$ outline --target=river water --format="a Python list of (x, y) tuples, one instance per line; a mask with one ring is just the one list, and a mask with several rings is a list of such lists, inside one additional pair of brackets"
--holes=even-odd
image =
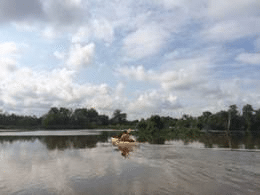
[(258, 142), (253, 146), (247, 143), (239, 143), (235, 150), (225, 147), (218, 147), (222, 145), (217, 143), (208, 144), (209, 140), (215, 140), (210, 138), (190, 143), (184, 142), (180, 140), (168, 141), (163, 145), (153, 145), (146, 143), (141, 143), (136, 147), (130, 148), (128, 157), (123, 156), (122, 148), (112, 146), (111, 142), (105, 142), (107, 137), (100, 137), (99, 132), (81, 131), (32, 132), (20, 133), (16, 132), (0, 133), (0, 195), (11, 194), (23, 195), (34, 194), (65, 194), (75, 195), (82, 194), (155, 194), (196, 194), (200, 195), (217, 194), (242, 194), (260, 194), (260, 155)]

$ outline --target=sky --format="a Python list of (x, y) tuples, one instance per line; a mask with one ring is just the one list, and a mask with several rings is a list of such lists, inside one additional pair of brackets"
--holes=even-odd
[(185, 114), (196, 116), (201, 115), (205, 111), (216, 112), (227, 109), (230, 105), (235, 104), (241, 109), (243, 105), (250, 104), (256, 109), (260, 108), (260, 87), (259, 83), (260, 61), (260, 0), (239, 0), (233, 1), (219, 0), (96, 0), (0, 0), (0, 109), (4, 112), (25, 115), (33, 115), (40, 116), (48, 112), (51, 107), (82, 108), (95, 108), (99, 113), (111, 116), (116, 108), (127, 114), (128, 120), (147, 118), (156, 114), (178, 118)]

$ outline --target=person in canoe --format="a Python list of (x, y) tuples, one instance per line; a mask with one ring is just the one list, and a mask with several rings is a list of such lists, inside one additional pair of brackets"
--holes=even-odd
[(131, 129), (127, 129), (129, 130), (122, 132), (124, 133), (119, 134), (119, 136), (117, 136), (118, 140), (118, 141), (127, 142), (136, 142), (134, 140), (130, 138), (130, 134), (129, 134), (131, 131)]

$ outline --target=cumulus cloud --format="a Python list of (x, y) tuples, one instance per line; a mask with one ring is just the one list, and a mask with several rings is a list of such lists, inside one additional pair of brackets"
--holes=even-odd
[(132, 33), (127, 36), (124, 40), (124, 52), (125, 50), (127, 56), (131, 58), (138, 59), (139, 59), (153, 55), (158, 53), (165, 43), (168, 37), (169, 37), (169, 33), (162, 28), (158, 25), (154, 24), (151, 24), (143, 27)]
[(168, 110), (181, 108), (181, 104), (178, 102), (177, 97), (172, 94), (165, 94), (165, 93), (154, 90), (150, 91), (152, 92), (143, 92), (145, 93), (139, 95), (139, 97), (135, 100), (129, 103), (129, 105), (127, 109), (130, 113), (137, 113), (142, 115), (142, 116), (161, 113), (164, 110)]
[(78, 69), (82, 67), (90, 64), (92, 59), (94, 55), (95, 45), (94, 43), (91, 43), (84, 46), (79, 45), (81, 44), (73, 44), (68, 55), (70, 55), (69, 56), (66, 63), (67, 63), (68, 67), (69, 67), (73, 68)]
[(48, 109), (53, 106), (61, 106), (74, 108), (81, 107), (93, 107), (101, 113), (109, 115), (117, 108), (124, 110), (127, 104), (127, 99), (123, 94), (124, 87), (123, 83), (119, 83), (115, 89), (111, 89), (107, 84), (91, 84), (89, 83), (79, 84), (74, 81), (75, 76), (77, 75), (77, 71), (70, 70), (65, 68), (59, 69), (55, 69), (51, 71), (35, 71), (29, 68), (23, 67), (16, 67), (16, 61), (0, 61), (1, 65), (0, 78), (1, 78), (0, 85), (0, 106), (3, 110), (20, 114), (41, 115), (47, 112)]
[(17, 67), (16, 54), (18, 53), (18, 49), (15, 43), (13, 42), (5, 42), (0, 44), (0, 78), (2, 79), (6, 78), (17, 69)]
[(76, 33), (74, 34), (73, 35), (71, 41), (73, 43), (79, 43), (85, 41), (89, 41), (89, 37), (91, 36), (91, 31), (90, 27), (86, 26), (87, 27), (81, 27), (83, 26), (79, 27)]
[(202, 83), (207, 82), (207, 79), (205, 78), (206, 74), (204, 73), (208, 70), (205, 69), (205, 64), (203, 68), (200, 64), (195, 63), (186, 68), (183, 68), (177, 71), (168, 71), (163, 73), (159, 76), (161, 83), (162, 88), (166, 90), (178, 89), (181, 90), (187, 90), (191, 88), (193, 88)]
[(0, 98), (3, 104), (1, 105), (5, 111), (6, 109), (23, 112), (24, 114), (24, 111), (36, 108), (39, 110), (46, 112), (51, 106), (70, 106), (75, 107), (86, 106), (93, 107), (96, 100), (99, 104), (98, 108), (106, 106), (105, 101), (109, 105), (113, 99), (111, 95), (110, 96), (111, 90), (106, 84), (95, 85), (86, 83), (79, 85), (72, 80), (75, 76), (76, 72), (64, 68), (62, 69), (55, 69), (51, 72), (45, 71), (37, 72), (27, 68), (19, 68), (14, 72), (0, 82), (0, 91), (1, 93)]
[(150, 80), (154, 79), (156, 76), (156, 74), (152, 71), (146, 71), (142, 65), (140, 65), (136, 67), (135, 66), (127, 67), (129, 66), (118, 67), (116, 70), (116, 74), (120, 76), (124, 76), (131, 79), (140, 80), (138, 81)]
[(193, 88), (202, 83), (207, 82), (207, 77), (209, 60), (206, 58), (193, 58), (191, 59), (186, 59), (176, 60), (171, 63), (180, 68), (175, 69), (171, 69), (165, 70), (161, 72), (156, 72), (152, 70), (145, 70), (143, 66), (131, 67), (120, 67), (116, 70), (116, 74), (120, 76), (124, 76), (128, 78), (140, 81), (159, 82), (163, 89), (168, 90), (178, 89), (181, 90)]
[(87, 42), (92, 38), (96, 39), (103, 40), (105, 43), (110, 44), (113, 42), (114, 38), (114, 28), (112, 24), (107, 20), (105, 18), (99, 19), (93, 19), (88, 23), (83, 26), (80, 26), (77, 31), (77, 32), (73, 34), (72, 39), (72, 43), (76, 43)]
[(13, 42), (4, 42), (6, 43), (1, 43), (0, 46), (0, 56), (11, 54), (13, 54), (17, 52), (18, 50), (15, 43)]
[(96, 20), (96, 18), (93, 22), (94, 35), (98, 38), (102, 40), (103, 40), (108, 43), (112, 43), (114, 36), (114, 30), (112, 26), (107, 20), (104, 19)]
[(125, 95), (124, 92), (125, 86), (126, 85), (121, 82), (119, 82), (116, 86), (116, 87), (112, 89), (112, 88), (105, 84), (101, 85), (98, 86), (99, 90), (103, 88), (103, 93), (94, 93), (97, 95), (93, 96), (91, 96), (86, 100), (85, 105), (89, 107), (93, 107), (102, 113), (111, 116), (115, 109), (119, 109), (125, 112), (130, 101), (129, 100)]
[[(203, 101), (201, 105), (202, 108), (201, 111), (209, 109), (212, 112), (217, 112), (221, 110), (222, 109), (227, 109), (230, 105), (235, 104), (241, 108), (242, 108), (242, 106), (253, 100), (252, 97), (250, 97), (252, 93), (246, 90), (241, 90), (246, 87), (246, 84), (245, 79), (237, 78), (229, 78), (224, 80), (216, 82), (212, 81), (211, 81), (207, 84), (200, 86), (200, 90), (199, 90), (193, 94), (198, 94), (198, 99), (203, 97)], [(252, 85), (251, 81), (250, 80), (250, 85)], [(255, 93), (253, 94), (257, 96)]]
[(5, 58), (0, 58), (0, 79), (3, 79), (9, 77), (11, 73), (12, 73), (16, 70), (17, 66), (16, 65), (16, 61), (11, 59)]
[(260, 62), (260, 53), (243, 53), (239, 54), (236, 58), (236, 60), (246, 64), (258, 64), (259, 66)]

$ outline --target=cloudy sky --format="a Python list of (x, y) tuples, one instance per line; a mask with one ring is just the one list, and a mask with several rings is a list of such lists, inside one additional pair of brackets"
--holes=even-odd
[(128, 120), (146, 118), (154, 114), (165, 116), (180, 117), (183, 113), (199, 115), (204, 111), (216, 112), (227, 108), (232, 104), (237, 104), (239, 108), (248, 103), (255, 108), (260, 108), (260, 87), (259, 82), (260, 60), (260, 0), (254, 0), (195, 0), (89, 0), (0, 0), (0, 107), (4, 112), (40, 116), (48, 111), (52, 106), (74, 108), (80, 107), (95, 108), (100, 114), (106, 114), (110, 116), (115, 109), (120, 109), (128, 114)]

